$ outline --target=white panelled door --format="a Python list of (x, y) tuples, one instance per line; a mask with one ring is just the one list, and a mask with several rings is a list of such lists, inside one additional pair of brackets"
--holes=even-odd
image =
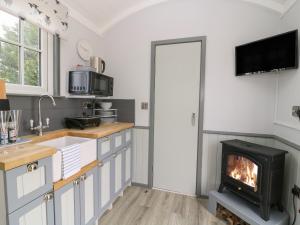
[(201, 41), (194, 42), (164, 45), (160, 45), (156, 47), (155, 65), (155, 104), (154, 127), (154, 151), (153, 184), (154, 188), (162, 189), (189, 195), (195, 195), (196, 191), (197, 150), (198, 138), (198, 120), (199, 102), (200, 80), (201, 54)]

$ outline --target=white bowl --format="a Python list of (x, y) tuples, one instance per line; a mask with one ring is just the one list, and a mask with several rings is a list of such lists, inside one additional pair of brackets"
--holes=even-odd
[(107, 110), (111, 108), (112, 106), (112, 102), (101, 102), (100, 105), (102, 109)]

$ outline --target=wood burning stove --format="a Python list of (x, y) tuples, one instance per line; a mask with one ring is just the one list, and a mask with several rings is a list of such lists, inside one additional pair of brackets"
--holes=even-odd
[(265, 221), (269, 221), (270, 208), (276, 204), (281, 211), (282, 209), (281, 201), (283, 180), (285, 157), (286, 151), (238, 140), (230, 140), (228, 141), (223, 141), (222, 154), (222, 160), (221, 183), (219, 188), (219, 192), (222, 192), (224, 188), (225, 188), (254, 204), (260, 207), (260, 215)]

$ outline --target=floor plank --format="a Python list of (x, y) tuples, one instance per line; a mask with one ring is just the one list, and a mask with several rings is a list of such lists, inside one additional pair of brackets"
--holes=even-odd
[(199, 199), (192, 197), (161, 191), (148, 189), (140, 187), (129, 187), (124, 191), (124, 196), (119, 198), (114, 204), (113, 209), (105, 213), (100, 220), (100, 225), (212, 225), (225, 224), (220, 221), (214, 216), (208, 212)]

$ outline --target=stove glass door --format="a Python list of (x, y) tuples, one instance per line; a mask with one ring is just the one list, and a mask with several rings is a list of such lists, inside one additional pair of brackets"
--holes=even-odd
[(247, 158), (242, 156), (232, 154), (227, 156), (227, 162), (226, 175), (247, 185), (253, 188), (255, 192), (257, 192), (258, 184), (258, 178), (257, 180), (258, 174), (258, 166), (254, 162)]

